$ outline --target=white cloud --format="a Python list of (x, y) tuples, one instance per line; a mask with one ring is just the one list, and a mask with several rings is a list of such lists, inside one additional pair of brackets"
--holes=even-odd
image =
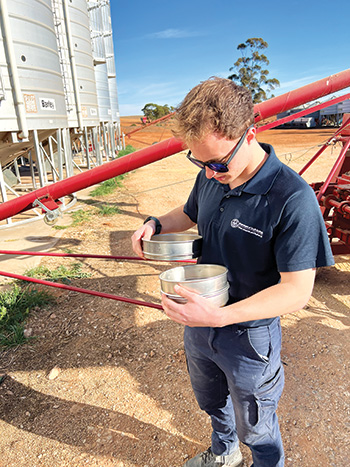
[(201, 36), (204, 34), (197, 31), (189, 31), (181, 29), (174, 29), (170, 28), (165, 30), (149, 34), (145, 37), (156, 39), (177, 39), (181, 38), (196, 37)]
[(314, 75), (312, 76), (308, 76), (289, 81), (281, 82), (279, 87), (278, 88), (279, 90), (283, 90), (284, 91), (296, 89), (303, 86), (311, 83), (320, 79), (318, 76)]

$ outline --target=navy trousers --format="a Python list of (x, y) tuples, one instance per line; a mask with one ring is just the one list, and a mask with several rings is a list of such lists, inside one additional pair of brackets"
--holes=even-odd
[(211, 418), (212, 428), (212, 451), (217, 455), (226, 455), (238, 448), (239, 440), (251, 448), (254, 467), (282, 467), (284, 463), (284, 452), (276, 413), (277, 405), (283, 390), (284, 374), (280, 358), (281, 342), (280, 318), (275, 318), (272, 324), (253, 328), (241, 327), (237, 325), (232, 325), (221, 328), (185, 328), (184, 340), (188, 369), (193, 389), (200, 408), (208, 413)]

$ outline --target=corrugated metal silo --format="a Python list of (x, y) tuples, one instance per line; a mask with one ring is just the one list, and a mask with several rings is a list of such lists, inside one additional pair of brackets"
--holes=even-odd
[(103, 2), (89, 1), (88, 4), (92, 42), (93, 54), (95, 66), (95, 73), (98, 103), (100, 122), (107, 122), (112, 120), (112, 115), (110, 98), (108, 80), (108, 72), (106, 60), (106, 53), (105, 49), (103, 24), (102, 15), (102, 4)]
[(98, 125), (99, 121), (97, 92), (96, 85), (90, 32), (89, 23), (89, 18), (86, 0), (70, 0), (68, 4), (69, 8), (69, 16), (74, 50), (76, 71), (77, 75), (83, 121), (85, 126), (93, 126)]
[(52, 15), (51, 0), (25, 0), (20, 1), (10, 0), (6, 2), (1, 0), (0, 65), (3, 82), (4, 99), (0, 101), (0, 132), (21, 132), (23, 125), (29, 130), (62, 128), (67, 126), (67, 118), (65, 101), (56, 36)]
[(119, 109), (117, 87), (116, 76), (115, 61), (113, 39), (112, 25), (111, 20), (110, 5), (108, 0), (105, 0), (101, 6), (101, 10), (103, 25), (104, 37), (104, 41), (106, 53), (106, 58), (108, 78), (112, 116), (112, 122), (119, 122), (120, 119), (119, 114)]

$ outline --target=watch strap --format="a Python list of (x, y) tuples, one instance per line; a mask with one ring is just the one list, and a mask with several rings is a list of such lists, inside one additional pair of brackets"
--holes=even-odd
[(155, 223), (156, 228), (155, 229), (155, 235), (159, 234), (161, 232), (162, 228), (162, 226), (158, 218), (157, 218), (153, 216), (150, 216), (145, 219), (144, 223), (145, 225), (148, 221), (153, 220)]

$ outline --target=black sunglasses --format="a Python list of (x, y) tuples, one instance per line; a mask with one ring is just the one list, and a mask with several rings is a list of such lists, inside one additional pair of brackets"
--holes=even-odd
[(253, 125), (249, 126), (233, 149), (232, 152), (227, 161), (222, 163), (218, 162), (204, 162), (197, 159), (191, 156), (191, 151), (186, 155), (187, 159), (197, 166), (201, 168), (207, 167), (211, 170), (218, 173), (223, 173), (228, 172), (228, 165), (232, 160), (234, 156), (235, 156), (242, 145), (247, 134), (250, 128), (254, 127), (254, 123)]

